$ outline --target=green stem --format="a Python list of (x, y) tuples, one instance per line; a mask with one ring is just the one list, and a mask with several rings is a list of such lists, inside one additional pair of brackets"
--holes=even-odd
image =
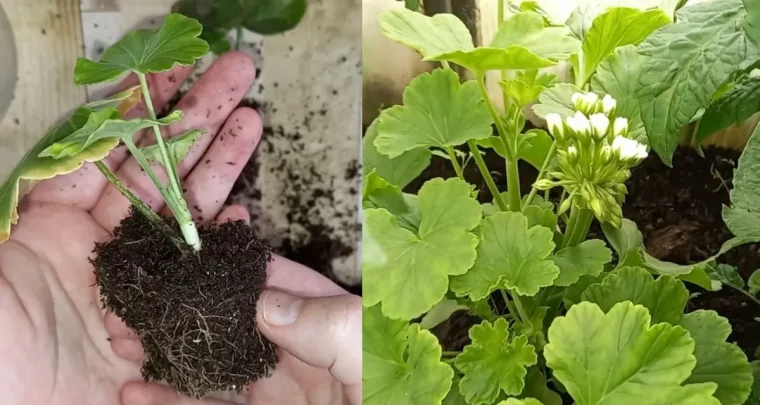
[[(162, 192), (162, 195), (172, 211), (180, 226), (180, 228), (187, 244), (191, 246), (198, 252), (201, 248), (201, 242), (196, 228), (186, 202), (184, 198), (176, 168), (176, 162), (171, 154), (169, 153), (158, 125), (153, 125), (152, 127), (161, 156), (169, 181), (169, 187)], [(145, 74), (138, 73), (138, 76), (149, 117), (154, 120), (157, 119), (147, 82)], [(141, 166), (148, 172), (150, 169), (150, 165), (139, 150), (132, 145), (137, 152), (137, 154), (131, 149)], [(154, 183), (158, 180), (155, 178)]]
[(95, 165), (109, 182), (139, 210), (147, 219), (156, 224), (163, 224), (162, 219), (148, 206), (130, 191), (128, 187), (101, 161), (95, 161)]
[(242, 26), (238, 26), (236, 29), (236, 37), (235, 50), (239, 50), (242, 39), (243, 33), (243, 28)]
[(452, 146), (447, 146), (446, 150), (449, 156), (451, 162), (457, 175), (460, 179), (464, 180), (463, 170), (462, 169), (459, 163), (453, 148)]
[(573, 206), (571, 209), (570, 219), (567, 226), (565, 234), (563, 237), (561, 248), (565, 248), (574, 246), (582, 242), (586, 238), (593, 218), (593, 214), (589, 209)]
[(507, 156), (506, 160), (507, 172), (507, 187), (509, 206), (510, 211), (521, 211), (521, 201), (518, 169), (514, 142), (510, 139), (499, 115), (491, 101), (485, 85), (485, 75), (480, 73), (477, 78), (477, 82), (482, 96), (494, 121), (500, 136), (505, 146)]
[(467, 142), (476, 163), (487, 185), (489, 190), (494, 197), (494, 199), (501, 210), (504, 211), (508, 211), (508, 206), (499, 192), (497, 187), (483, 159), (477, 146), (473, 140), (468, 140)]
[(749, 298), (757, 304), (760, 305), (760, 300), (753, 295), (749, 292), (743, 289), (737, 287), (730, 284), (725, 284), (739, 292)]
[[(548, 152), (536, 179), (536, 182), (544, 178), (545, 175), (557, 149), (556, 142), (553, 142)], [(526, 199), (525, 204), (527, 206), (531, 204), (533, 199), (537, 193), (538, 189), (533, 187), (530, 192)]]
[(522, 304), (518, 294), (514, 291), (510, 290), (510, 294), (512, 297), (515, 305), (517, 309), (519, 315), (523, 322), (524, 323), (529, 323), (530, 321), (530, 317), (525, 310), (523, 305)]
[(462, 353), (459, 351), (442, 351), (442, 357), (455, 357)]
[(441, 66), (445, 69), (450, 69), (449, 61), (443, 60), (439, 62), (441, 63)]
[[(505, 4), (504, 0), (498, 0), (498, 6), (497, 19), (498, 19), (497, 26), (497, 30), (501, 25), (505, 18), (504, 8)], [(508, 107), (509, 101), (508, 96), (506, 92), (502, 91), (502, 95), (503, 101), (504, 109), (506, 112)], [(501, 72), (501, 80), (507, 80), (508, 70), (504, 69)]]

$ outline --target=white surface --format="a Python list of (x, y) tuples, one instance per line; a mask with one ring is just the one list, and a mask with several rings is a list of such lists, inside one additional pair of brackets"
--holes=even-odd
[(7, 18), (6, 13), (0, 4), (0, 122), (12, 100), (17, 79), (17, 60), (13, 34), (12, 33), (10, 24)]
[[(360, 174), (359, 161), (361, 130), (360, 122), (361, 94), (361, 0), (310, 0), (308, 14), (297, 28), (282, 35), (262, 37), (247, 32), (240, 49), (252, 56), (261, 74), (247, 96), (258, 102), (266, 126), (273, 128), (263, 139), (254, 158), (258, 167), (258, 176), (233, 201), (247, 206), (252, 214), (254, 227), (272, 244), (279, 246), (286, 242), (309, 249), (315, 236), (329, 239), (332, 245), (358, 247), (360, 239), (358, 208), (360, 196)], [(133, 28), (159, 27), (173, 1), (159, 0), (139, 0), (127, 1), (82, 0), (82, 21), (86, 57), (97, 59), (102, 50)], [(332, 261), (333, 272), (338, 279), (351, 285), (361, 281), (358, 250)], [(87, 88), (89, 99), (97, 99), (109, 93), (113, 85)], [(199, 63), (193, 77), (198, 75), (209, 66), (213, 58), (209, 56)], [(327, 229), (327, 235), (315, 235), (312, 231), (317, 228)], [(354, 169), (355, 175), (347, 176)]]

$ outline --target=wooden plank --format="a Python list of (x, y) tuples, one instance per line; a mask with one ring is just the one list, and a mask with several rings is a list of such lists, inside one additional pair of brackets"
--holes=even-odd
[(51, 127), (66, 114), (85, 101), (85, 89), (73, 84), (73, 70), (77, 57), (82, 56), (82, 43), (79, 0), (0, 0), (0, 4), (9, 17), (16, 44), (18, 63), (18, 79), (14, 99), (0, 124), (0, 178), (4, 178), (24, 153)]

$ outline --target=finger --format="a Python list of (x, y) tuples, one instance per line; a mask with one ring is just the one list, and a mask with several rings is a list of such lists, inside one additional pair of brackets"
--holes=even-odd
[(265, 283), (265, 288), (272, 288), (295, 295), (307, 297), (313, 297), (328, 296), (346, 294), (347, 292), (328, 278), (309, 268), (285, 258), (277, 255), (273, 255), (273, 261), (268, 264), (267, 271), (267, 279)]
[(116, 355), (126, 360), (136, 362), (142, 362), (144, 358), (144, 350), (140, 341), (141, 340), (127, 339), (120, 339), (112, 338), (111, 343), (112, 349)]
[(231, 205), (222, 210), (222, 212), (217, 216), (216, 221), (217, 224), (222, 224), (228, 222), (239, 221), (243, 221), (249, 225), (250, 223), (250, 215), (246, 208), (241, 205), (235, 204), (236, 205)]
[[(217, 216), (238, 177), (253, 153), (261, 138), (263, 128), (260, 117), (257, 112), (249, 108), (239, 108), (230, 115), (225, 124), (204, 155), (184, 182), (183, 186), (186, 190), (185, 197), (193, 217), (202, 222), (206, 219), (211, 219)], [(164, 211), (167, 216), (170, 212), (167, 206)]]
[[(92, 209), (105, 188), (107, 181), (93, 163), (85, 163), (82, 168), (70, 174), (53, 178), (39, 183), (29, 197), (31, 200), (75, 206), (87, 210)], [(160, 112), (177, 91), (192, 71), (192, 67), (179, 66), (169, 71), (148, 75), (147, 79), (155, 107)], [(113, 149), (103, 162), (113, 171), (117, 170), (128, 156), (124, 146)], [(127, 114), (125, 118), (143, 117), (147, 116), (145, 104), (140, 103)], [(132, 74), (118, 86), (117, 92), (139, 84), (138, 78)]]
[[(178, 166), (178, 173), (182, 178), (200, 159), (226, 119), (242, 99), (253, 82), (255, 74), (253, 63), (246, 54), (239, 52), (231, 52), (223, 55), (203, 74), (178, 104), (177, 109), (184, 111), (184, 117), (181, 121), (162, 130), (164, 137), (173, 137), (191, 129), (200, 129), (206, 131), (193, 146), (183, 161)], [(134, 159), (130, 157), (121, 167), (116, 174), (132, 191), (136, 196), (155, 210), (159, 210), (165, 205), (162, 197), (150, 179)], [(105, 229), (113, 229), (128, 212), (129, 202), (112, 186), (108, 185), (92, 211), (93, 216)], [(154, 165), (154, 170), (166, 185), (166, 174), (158, 165)]]
[(113, 339), (139, 339), (138, 335), (130, 328), (126, 325), (122, 319), (113, 313), (109, 311), (105, 316), (104, 320), (105, 328), (109, 335)]
[[(345, 386), (354, 388), (361, 385), (361, 350), (362, 306), (360, 297), (348, 294), (339, 296), (312, 298), (304, 298), (272, 290), (266, 290), (257, 304), (257, 326), (261, 333), (282, 349), (309, 365), (329, 370), (332, 375)], [(360, 403), (358, 397), (352, 403)]]
[(169, 387), (153, 383), (149, 383), (134, 381), (125, 384), (121, 392), (121, 400), (123, 405), (225, 405), (236, 404), (233, 402), (208, 398), (200, 399), (194, 399), (183, 395), (179, 395), (176, 391)]

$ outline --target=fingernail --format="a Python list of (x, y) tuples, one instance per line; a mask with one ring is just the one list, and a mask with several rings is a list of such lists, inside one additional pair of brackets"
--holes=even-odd
[(262, 315), (265, 322), (274, 326), (281, 326), (288, 325), (294, 322), (300, 313), (303, 303), (303, 299), (287, 294), (274, 291), (265, 291), (261, 299)]

